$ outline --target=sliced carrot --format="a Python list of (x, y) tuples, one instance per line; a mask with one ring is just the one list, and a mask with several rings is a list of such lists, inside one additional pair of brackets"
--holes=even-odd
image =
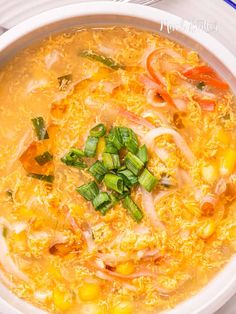
[(208, 66), (203, 65), (201, 66), (197, 66), (188, 70), (183, 71), (182, 74), (186, 77), (193, 80), (203, 81), (207, 85), (226, 90), (229, 88), (229, 85), (218, 77), (217, 73), (210, 67)]
[(146, 63), (147, 69), (152, 78), (159, 84), (163, 85), (161, 81), (157, 75), (156, 76), (156, 72), (154, 68), (153, 67), (153, 62), (156, 57), (158, 50), (153, 50), (155, 51), (151, 52), (147, 58)]
[(215, 110), (216, 104), (215, 100), (207, 99), (198, 99), (200, 98), (196, 99), (196, 100), (199, 104), (200, 105), (202, 110), (204, 111), (213, 112)]

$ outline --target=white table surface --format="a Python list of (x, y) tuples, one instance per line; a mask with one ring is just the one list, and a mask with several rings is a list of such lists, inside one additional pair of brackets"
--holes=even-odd
[[(177, 15), (198, 25), (204, 25), (205, 30), (211, 29), (207, 31), (227, 48), (236, 56), (236, 10), (227, 4), (222, 0), (162, 0), (152, 5), (153, 6)], [(81, 2), (78, 0), (0, 0), (0, 27), (10, 28), (21, 21), (35, 14), (39, 13), (48, 9), (68, 4)], [(215, 314), (236, 314), (236, 294), (232, 299)], [(85, 0), (82, 2), (89, 2), (89, 0)]]

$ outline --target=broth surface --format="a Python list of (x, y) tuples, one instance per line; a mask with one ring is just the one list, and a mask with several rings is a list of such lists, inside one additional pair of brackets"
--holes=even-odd
[[(106, 27), (102, 28), (80, 28), (50, 37), (20, 53), (0, 70), (0, 271), (0, 278), (16, 295), (51, 313), (106, 314), (157, 313), (170, 308), (197, 293), (229, 260), (236, 248), (236, 199), (236, 121), (234, 97), (227, 85), (197, 54), (159, 35), (127, 27)], [(99, 123), (103, 123), (108, 132), (113, 126), (131, 128), (138, 138), (139, 145), (146, 144), (148, 152), (148, 169), (157, 179), (157, 185), (149, 193), (139, 183), (130, 189), (131, 196), (144, 215), (139, 224), (128, 214), (122, 201), (116, 203), (103, 215), (76, 191), (78, 187), (95, 179), (87, 170), (69, 166), (60, 161), (72, 147), (83, 149), (90, 130)], [(31, 120), (38, 116), (44, 119), (48, 135), (38, 140)], [(97, 160), (102, 160), (106, 140), (99, 138), (95, 157), (84, 159), (89, 167)], [(34, 158), (46, 152), (50, 153), (51, 159), (40, 165)], [(98, 183), (99, 189), (110, 192), (103, 183)], [(126, 152), (121, 151), (119, 156), (122, 164)]]

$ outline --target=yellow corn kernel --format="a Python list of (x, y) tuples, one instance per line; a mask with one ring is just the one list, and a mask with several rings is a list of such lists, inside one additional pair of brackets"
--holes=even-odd
[(128, 302), (122, 302), (116, 305), (111, 308), (111, 314), (132, 314), (134, 313), (134, 309), (133, 304), (127, 301)]
[(236, 166), (236, 150), (234, 149), (227, 149), (224, 153), (221, 159), (220, 164), (220, 173), (222, 176), (226, 176), (229, 175), (235, 170)]
[(201, 170), (202, 176), (205, 181), (210, 184), (214, 183), (218, 177), (218, 170), (216, 164), (214, 163), (215, 164), (210, 164), (206, 166), (203, 166)]
[(73, 301), (73, 296), (71, 293), (67, 293), (60, 290), (56, 288), (53, 293), (53, 301), (55, 305), (56, 309), (63, 311), (65, 311), (72, 307)]
[(98, 298), (100, 294), (100, 286), (98, 284), (94, 283), (84, 283), (79, 289), (78, 294), (79, 292), (79, 296), (82, 301), (90, 301), (94, 300)]
[(206, 239), (207, 239), (212, 236), (216, 229), (216, 225), (214, 221), (212, 220), (206, 220), (208, 221), (204, 221), (200, 227), (198, 233), (199, 237), (205, 240)]
[(219, 129), (216, 135), (216, 139), (222, 144), (229, 145), (231, 140), (230, 136), (225, 130), (221, 128), (222, 129)]
[(133, 273), (135, 269), (134, 265), (132, 264), (134, 263), (128, 262), (120, 264), (116, 267), (116, 271), (121, 274), (124, 275), (129, 275)]
[(99, 139), (97, 147), (97, 154), (98, 156), (102, 154), (105, 148), (105, 139), (103, 137), (99, 138)]

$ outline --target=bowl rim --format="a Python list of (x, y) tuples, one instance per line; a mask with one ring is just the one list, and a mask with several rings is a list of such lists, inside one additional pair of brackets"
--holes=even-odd
[[(110, 1), (103, 1), (101, 2), (91, 2), (68, 5), (46, 11), (28, 19), (15, 26), (0, 36), (0, 53), (14, 42), (31, 32), (51, 24), (57, 22), (75, 17), (87, 16), (105, 15), (127, 16), (131, 18), (145, 19), (155, 23), (159, 23), (164, 20), (171, 24), (180, 24), (183, 20), (188, 27), (192, 24), (179, 17), (162, 10), (146, 6), (130, 3), (118, 3)], [(236, 274), (234, 270), (236, 266), (236, 256), (233, 256), (228, 264), (203, 288), (195, 295), (179, 304), (172, 310), (166, 311), (162, 313), (175, 314), (207, 314), (212, 313), (221, 307), (236, 291)], [(236, 77), (236, 58), (224, 46), (211, 36), (200, 29), (196, 29), (195, 32), (190, 33), (184, 29), (179, 30), (186, 36), (201, 44), (202, 46), (223, 63), (226, 68)], [(12, 306), (6, 307), (6, 300), (0, 297), (0, 307), (6, 308), (5, 314), (22, 313)], [(19, 303), (25, 303), (23, 300)]]

